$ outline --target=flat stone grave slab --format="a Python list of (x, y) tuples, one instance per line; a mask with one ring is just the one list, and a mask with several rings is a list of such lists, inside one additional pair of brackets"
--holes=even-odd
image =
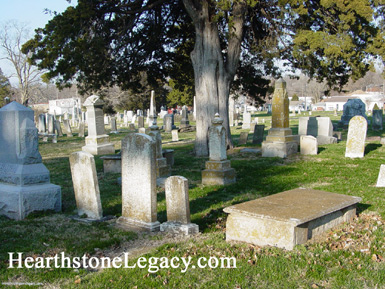
[(226, 224), (226, 241), (240, 241), (254, 244), (260, 246), (270, 245), (291, 250), (298, 244), (303, 244), (308, 240), (344, 222), (352, 220), (356, 213), (356, 204), (362, 200), (361, 198), (317, 190), (299, 188), (239, 204), (225, 208), (224, 212), (229, 213)]

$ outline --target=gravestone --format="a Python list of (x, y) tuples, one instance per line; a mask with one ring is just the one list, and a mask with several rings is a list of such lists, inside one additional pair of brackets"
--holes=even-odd
[(151, 91), (150, 103), (150, 107), (149, 111), (147, 115), (148, 115), (148, 125), (151, 126), (153, 124), (154, 120), (154, 118), (156, 122), (156, 118), (155, 117), (157, 116), (156, 110), (155, 95), (155, 91)]
[(103, 119), (103, 109), (104, 103), (97, 95), (92, 95), (86, 99), (83, 105), (87, 108), (88, 131), (88, 135), (85, 139), (85, 146), (82, 147), (82, 150), (90, 153), (94, 155), (109, 154), (115, 154), (114, 144), (110, 143), (109, 136), (105, 132), (104, 124)]
[(178, 130), (172, 130), (171, 134), (172, 132), (172, 141), (175, 142), (179, 141), (178, 132)]
[(361, 99), (349, 99), (343, 106), (343, 114), (341, 117), (341, 122), (344, 126), (348, 125), (351, 119), (355, 116), (363, 116), (367, 121), (367, 117), (365, 113), (366, 109), (364, 108), (366, 107), (364, 103), (363, 103)]
[(46, 133), (46, 121), (45, 116), (44, 114), (40, 114), (38, 119), (39, 121), (39, 131), (37, 132), (42, 133)]
[(110, 121), (110, 117), (109, 116), (105, 114), (104, 117), (104, 125), (109, 125)]
[(82, 121), (80, 121), (79, 124), (79, 130), (78, 137), (85, 137), (85, 123)]
[(136, 127), (135, 129), (135, 124), (134, 123), (130, 123), (128, 128), (129, 128), (130, 131), (135, 131)]
[(383, 111), (379, 109), (377, 110), (373, 110), (372, 121), (372, 129), (375, 130), (382, 130), (383, 128)]
[(127, 122), (131, 122), (133, 118), (134, 114), (133, 111), (129, 110), (131, 111), (127, 111), (126, 113), (127, 117)]
[(209, 130), (209, 161), (206, 161), (205, 166), (205, 170), (202, 171), (202, 184), (207, 185), (225, 185), (230, 184), (236, 182), (235, 171), (231, 166), (230, 160), (227, 160), (226, 149), (226, 131), (222, 124), (224, 120), (220, 118), (218, 112), (212, 122), (212, 125)]
[(235, 112), (235, 101), (233, 97), (231, 95), (229, 98), (229, 123), (230, 127), (234, 126), (235, 122), (234, 114)]
[(336, 143), (337, 139), (333, 135), (333, 125), (329, 117), (299, 117), (299, 124), (298, 135), (310, 135), (316, 137), (318, 142), (318, 145), (322, 145)]
[(254, 130), (253, 137), (253, 144), (261, 144), (263, 141), (265, 126), (266, 125), (256, 125)]
[(122, 215), (117, 221), (117, 225), (123, 228), (130, 229), (135, 228), (139, 230), (154, 231), (159, 230), (160, 224), (157, 220), (157, 204), (156, 181), (156, 143), (150, 136), (142, 134), (133, 133), (127, 135), (122, 141), (122, 149), (121, 153), (122, 163)]
[(144, 117), (142, 116), (138, 116), (138, 128), (143, 128), (144, 126)]
[(4, 103), (3, 106), (4, 106), (10, 103), (10, 98), (9, 97), (5, 97), (4, 99)]
[(286, 89), (286, 82), (281, 79), (276, 82), (275, 89), (272, 101), (272, 124), (271, 128), (268, 132), (266, 139), (262, 144), (262, 157), (278, 157), (285, 158), (290, 155), (298, 152), (298, 144), (293, 138), (292, 131), (289, 127), (289, 101)]
[(86, 215), (90, 219), (100, 219), (103, 217), (98, 180), (97, 175), (94, 157), (93, 155), (87, 152), (79, 151), (71, 154), (69, 159), (70, 163), (73, 184), (78, 214), (80, 216)]
[(196, 234), (199, 232), (199, 226), (191, 223), (190, 216), (189, 200), (188, 185), (188, 180), (181, 176), (173, 176), (166, 179), (165, 186), (166, 205), (167, 211), (167, 222), (161, 224), (160, 231), (163, 231), (177, 233), (181, 233), (185, 235)]
[(358, 197), (332, 193), (318, 190), (306, 189), (300, 188), (249, 201), (225, 208), (224, 212), (229, 213), (226, 223), (226, 241), (238, 241), (250, 243), (260, 246), (273, 246), (292, 250), (296, 245), (305, 243), (306, 241), (324, 233), (328, 230), (337, 226), (342, 223), (351, 221), (356, 214), (356, 206), (362, 199)]
[(303, 135), (301, 136), (300, 137), (300, 153), (303, 155), (317, 155), (318, 151), (318, 145), (317, 138), (313, 137), (315, 136), (307, 135)]
[(377, 183), (376, 182), (376, 187), (385, 187), (385, 165), (383, 164), (381, 164), (380, 169), (378, 176)]
[(242, 132), (241, 131), (239, 140), (238, 145), (243, 145), (247, 144), (248, 136), (248, 132)]
[(111, 129), (111, 133), (118, 133), (116, 119), (115, 117), (111, 117), (110, 119)]
[(138, 132), (144, 134), (149, 134), (150, 130), (151, 132), (150, 128), (146, 128), (142, 127), (144, 128), (140, 128), (139, 127)]
[(166, 114), (163, 119), (164, 123), (164, 129), (166, 133), (167, 131), (169, 134), (172, 130), (172, 118), (171, 114)]
[(188, 118), (188, 110), (186, 106), (183, 106), (182, 111), (182, 118), (180, 122), (180, 128), (183, 128), (190, 127), (189, 121)]
[(364, 157), (365, 146), (365, 142), (367, 130), (367, 120), (362, 116), (355, 116), (350, 120), (349, 124), (347, 140), (346, 147), (345, 157), (352, 158), (360, 158)]
[(166, 158), (163, 157), (162, 152), (162, 141), (160, 132), (159, 128), (156, 124), (156, 120), (154, 120), (154, 124), (150, 127), (150, 131), (148, 135), (152, 137), (156, 144), (156, 170), (157, 178), (163, 178), (167, 177), (171, 175), (171, 169), (167, 162)]
[(67, 137), (73, 137), (72, 131), (69, 120), (68, 119), (64, 119), (63, 122), (64, 129), (64, 133), (65, 133)]
[(251, 113), (247, 112), (247, 107), (245, 104), (245, 107), (243, 115), (242, 129), (250, 129), (251, 121)]
[(0, 152), (0, 215), (4, 215), (12, 219), (20, 220), (25, 218), (29, 214), (34, 211), (52, 210), (61, 211), (61, 187), (50, 183), (50, 174), (48, 170), (44, 165), (38, 149), (38, 131), (34, 123), (34, 111), (16, 102), (12, 102), (0, 109)]
[(62, 135), (63, 137), (63, 134), (61, 126), (60, 121), (56, 120), (55, 123), (55, 129), (57, 133), (57, 135), (61, 137)]

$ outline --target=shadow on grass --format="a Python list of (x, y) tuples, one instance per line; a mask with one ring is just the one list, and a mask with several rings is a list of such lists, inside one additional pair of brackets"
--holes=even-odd
[(370, 143), (365, 146), (365, 151), (364, 153), (365, 155), (371, 152), (371, 151), (375, 151), (376, 150), (383, 145), (379, 144)]

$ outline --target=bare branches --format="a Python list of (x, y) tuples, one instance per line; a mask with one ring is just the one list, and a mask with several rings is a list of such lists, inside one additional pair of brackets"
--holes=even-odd
[(8, 60), (13, 67), (15, 72), (10, 77), (17, 77), (21, 96), (21, 100), (23, 104), (27, 104), (30, 92), (30, 86), (39, 81), (42, 74), (36, 67), (31, 65), (28, 61), (28, 56), (22, 53), (21, 50), (23, 44), (29, 37), (29, 30), (26, 24), (22, 24), (15, 22), (11, 22), (7, 24), (3, 24), (0, 34), (0, 48), (2, 59)]

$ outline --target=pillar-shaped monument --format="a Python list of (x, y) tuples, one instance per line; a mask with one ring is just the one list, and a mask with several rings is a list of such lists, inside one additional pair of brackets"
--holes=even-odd
[(151, 126), (154, 121), (154, 118), (156, 123), (156, 115), (157, 117), (156, 108), (155, 95), (155, 91), (151, 91), (150, 106), (148, 121), (149, 126), (150, 124)]
[(148, 231), (154, 231), (159, 230), (160, 224), (157, 220), (157, 204), (156, 181), (156, 142), (149, 136), (144, 134), (130, 133), (122, 141), (122, 148), (121, 152), (122, 164), (122, 215), (117, 221), (117, 226), (128, 229), (136, 229)]
[(88, 131), (88, 135), (85, 139), (86, 145), (82, 147), (82, 150), (90, 153), (94, 155), (109, 154), (115, 154), (114, 144), (110, 143), (109, 136), (105, 133), (103, 112), (103, 108), (104, 102), (97, 95), (93, 95), (88, 97), (84, 103), (84, 105), (87, 109)]
[(262, 157), (279, 157), (284, 158), (290, 155), (298, 152), (298, 143), (293, 139), (292, 131), (289, 127), (289, 101), (286, 89), (286, 82), (281, 79), (276, 82), (275, 89), (272, 101), (272, 126), (268, 133), (266, 140), (262, 144)]
[(50, 173), (43, 163), (38, 148), (38, 132), (33, 121), (34, 117), (34, 111), (16, 102), (13, 102), (0, 109), (0, 215), (4, 215), (10, 218), (18, 220), (24, 219), (28, 214), (34, 211), (52, 210), (61, 211), (61, 188), (50, 183)]
[(225, 185), (235, 183), (236, 180), (235, 175), (235, 170), (232, 168), (229, 160), (227, 160), (226, 149), (226, 130), (222, 125), (223, 119), (219, 117), (218, 112), (215, 117), (209, 130), (209, 161), (207, 161), (205, 165), (206, 169), (202, 171), (202, 184), (207, 185)]

